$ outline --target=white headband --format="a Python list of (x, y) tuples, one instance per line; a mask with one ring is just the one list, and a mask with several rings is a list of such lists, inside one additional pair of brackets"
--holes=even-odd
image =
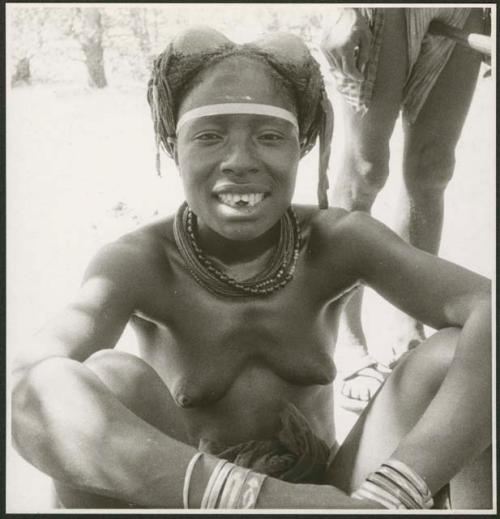
[(298, 132), (299, 130), (296, 116), (291, 112), (287, 110), (271, 105), (251, 103), (224, 103), (220, 104), (208, 105), (190, 110), (183, 114), (179, 120), (176, 127), (176, 133), (178, 133), (180, 128), (187, 122), (196, 118), (216, 115), (239, 114), (250, 114), (271, 116), (286, 120), (292, 124)]

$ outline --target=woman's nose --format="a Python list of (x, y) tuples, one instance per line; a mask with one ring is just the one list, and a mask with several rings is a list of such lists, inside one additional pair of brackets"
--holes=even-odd
[(253, 144), (250, 139), (246, 139), (236, 139), (227, 146), (226, 153), (221, 164), (222, 173), (239, 175), (258, 172), (258, 159)]

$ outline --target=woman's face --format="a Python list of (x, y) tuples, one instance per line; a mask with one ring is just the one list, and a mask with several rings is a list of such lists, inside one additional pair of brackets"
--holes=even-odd
[[(266, 115), (246, 114), (230, 114), (199, 117), (186, 122), (178, 131), (176, 147), (176, 158), (183, 183), (187, 202), (198, 218), (200, 226), (206, 225), (225, 238), (237, 240), (250, 240), (261, 236), (277, 222), (290, 204), (293, 195), (300, 152), (298, 134), (294, 125), (287, 120)], [(295, 113), (295, 108), (279, 88), (271, 76), (267, 65), (247, 58), (228, 58), (202, 73), (200, 80), (182, 101), (178, 117), (193, 109), (208, 105), (237, 102), (270, 105)]]

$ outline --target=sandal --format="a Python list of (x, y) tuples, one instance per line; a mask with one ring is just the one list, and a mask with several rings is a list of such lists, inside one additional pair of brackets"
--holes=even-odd
[[(342, 408), (346, 410), (359, 413), (363, 410), (379, 389), (382, 384), (391, 372), (391, 369), (380, 363), (370, 355), (366, 354), (359, 357), (356, 361), (351, 363), (347, 369), (340, 368), (340, 373), (342, 385), (340, 392), (340, 398), (339, 403)], [(370, 380), (374, 380), (378, 383), (376, 388), (370, 395), (367, 387), (366, 391), (368, 394), (368, 398), (361, 398), (355, 397), (345, 391), (346, 383), (358, 378)]]

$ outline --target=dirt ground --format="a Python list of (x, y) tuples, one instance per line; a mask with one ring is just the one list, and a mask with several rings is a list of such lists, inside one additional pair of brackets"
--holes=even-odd
[[(162, 179), (155, 175), (152, 130), (143, 88), (111, 89), (92, 91), (73, 87), (41, 85), (16, 89), (8, 93), (7, 118), (7, 233), (8, 363), (27, 338), (64, 304), (77, 288), (84, 268), (92, 254), (100, 245), (137, 225), (174, 210), (182, 199), (180, 184), (173, 163), (164, 158)], [(446, 213), (441, 251), (442, 256), (489, 277), (495, 275), (495, 96), (494, 83), (491, 79), (480, 79), (458, 148), (455, 176), (446, 193)], [(42, 512), (49, 508), (49, 480), (25, 462), (9, 446), (7, 460), (7, 512)], [(364, 320), (372, 352), (383, 359), (394, 337), (390, 308), (369, 292), (364, 310)], [(398, 125), (391, 144), (391, 178), (376, 204), (373, 215), (391, 225), (401, 178), (402, 135)], [(313, 151), (301, 164), (296, 197), (298, 203), (315, 203), (317, 154)], [(354, 421), (356, 416), (335, 409), (340, 437), (344, 436)], [(131, 338), (127, 333), (123, 342), (130, 344)]]

